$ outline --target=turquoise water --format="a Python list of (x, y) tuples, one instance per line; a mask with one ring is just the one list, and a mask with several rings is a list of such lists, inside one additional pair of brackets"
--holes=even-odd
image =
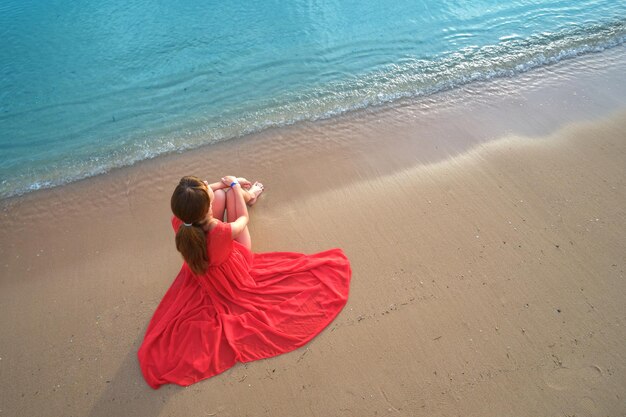
[(189, 0), (151, 1), (72, 1), (0, 0), (0, 198), (70, 182), (168, 152), (178, 151), (301, 120), (313, 120), (406, 97), (424, 95), (478, 80), (509, 76), (543, 65), (623, 44), (626, 39), (626, 1), (505, 1), (397, 0), (392, 2), (358, 1), (244, 1), (220, 2)]

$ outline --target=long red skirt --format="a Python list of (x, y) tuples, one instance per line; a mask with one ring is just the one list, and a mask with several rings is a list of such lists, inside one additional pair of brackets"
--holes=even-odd
[[(254, 253), (232, 239), (230, 224), (221, 222), (206, 234), (210, 265), (205, 275), (196, 276), (185, 263), (155, 312), (138, 353), (141, 369), (148, 384), (155, 389), (166, 383), (173, 383), (185, 386), (218, 374), (230, 368), (237, 362), (246, 362), (270, 357), (291, 351), (305, 344), (323, 330), (338, 314), (347, 302), (351, 272), (349, 261), (339, 248), (311, 255), (290, 252)], [(176, 231), (182, 222), (174, 217), (172, 223)]]

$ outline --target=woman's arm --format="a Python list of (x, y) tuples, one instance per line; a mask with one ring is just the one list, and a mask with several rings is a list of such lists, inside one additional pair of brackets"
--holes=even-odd
[(231, 191), (234, 195), (234, 216), (236, 220), (230, 223), (233, 239), (240, 235), (243, 232), (247, 225), (249, 220), (248, 212), (246, 203), (244, 199), (243, 192), (241, 185), (236, 177), (228, 176), (222, 179), (223, 184), (231, 188)]
[(214, 182), (216, 183), (212, 183), (208, 184), (209, 188), (210, 188), (214, 191), (216, 191), (220, 189), (228, 188), (229, 187), (222, 182)]
[[(208, 184), (209, 187), (214, 191), (215, 191), (220, 189), (229, 188), (230, 184), (225, 184), (224, 182), (220, 181), (221, 182), (217, 182)], [(249, 187), (253, 184), (251, 182), (244, 178), (236, 178), (236, 179), (244, 189), (251, 188)]]

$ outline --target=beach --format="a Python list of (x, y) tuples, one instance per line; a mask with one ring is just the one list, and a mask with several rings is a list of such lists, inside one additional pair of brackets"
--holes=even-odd
[[(616, 416), (626, 415), (626, 279), (626, 123), (625, 48), (621, 46), (508, 78), (466, 86), (427, 97), (409, 99), (328, 119), (276, 128), (178, 154), (170, 154), (70, 184), (3, 200), (0, 222), (0, 416), (542, 416), (553, 415)], [(170, 224), (169, 198), (179, 177), (190, 174), (213, 180), (232, 173), (265, 183), (266, 191), (251, 210), (253, 251), (296, 251), (310, 253), (341, 246), (351, 261), (353, 272), (349, 302), (336, 320), (307, 346), (279, 357), (238, 365), (220, 375), (185, 388), (170, 385), (154, 391), (143, 380), (135, 355), (152, 314), (181, 266)]]

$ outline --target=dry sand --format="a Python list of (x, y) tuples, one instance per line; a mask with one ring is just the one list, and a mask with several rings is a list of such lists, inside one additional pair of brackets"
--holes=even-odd
[[(620, 82), (626, 67), (622, 50), (621, 63), (596, 69), (591, 58), (534, 72), (516, 79), (471, 86), (430, 99), (352, 114), (342, 118), (279, 129), (182, 154), (161, 158), (85, 181), (3, 202), (0, 223), (0, 416), (617, 416), (626, 415), (626, 103)], [(342, 246), (353, 264), (353, 277), (349, 305), (325, 331), (305, 347), (283, 356), (236, 366), (221, 375), (186, 388), (167, 386), (155, 392), (144, 383), (135, 356), (150, 316), (181, 265), (170, 228), (168, 203), (172, 187), (183, 173), (211, 177), (233, 173), (264, 181), (268, 189), (252, 212), (252, 232), (255, 251), (288, 250), (308, 252)]]

